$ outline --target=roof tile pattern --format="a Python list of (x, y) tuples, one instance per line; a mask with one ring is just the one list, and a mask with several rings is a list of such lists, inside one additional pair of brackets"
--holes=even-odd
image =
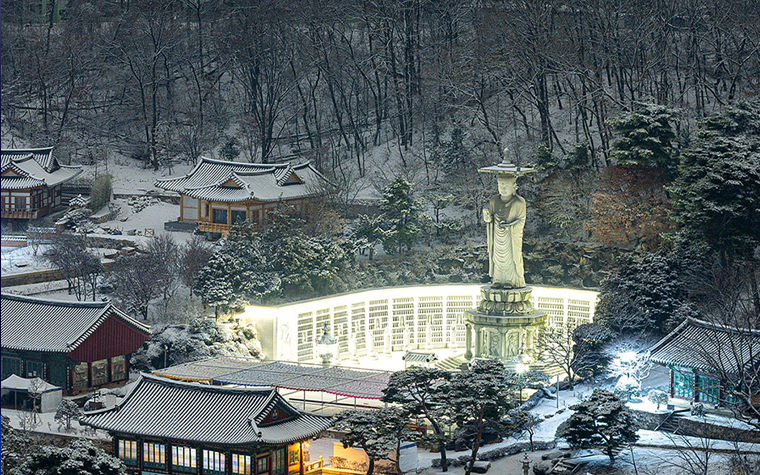
[(206, 381), (211, 383), (275, 387), (286, 389), (310, 391), (322, 391), (333, 394), (364, 399), (381, 399), (390, 377), (391, 372), (358, 370), (341, 367), (323, 367), (319, 365), (310, 365), (276, 361), (262, 361), (219, 357), (182, 364), (154, 372), (154, 374), (174, 379), (188, 381)]
[(20, 350), (68, 353), (73, 350), (98, 328), (109, 316), (114, 315), (121, 320), (146, 334), (150, 334), (150, 329), (122, 312), (109, 302), (66, 302), (6, 294), (2, 294), (0, 301), (0, 310), (2, 321), (0, 328), (0, 338), (2, 342), (2, 348)]
[(31, 154), (35, 161), (36, 162), (47, 171), (50, 172), (59, 167), (59, 165), (53, 154), (53, 147), (45, 147), (41, 148), (19, 149), (6, 149), (0, 150), (0, 158), (4, 166), (7, 161), (15, 160), (14, 161)]
[(13, 171), (12, 175), (4, 175), (0, 180), (0, 188), (5, 189), (26, 189), (44, 186), (54, 186), (71, 180), (82, 172), (81, 167), (65, 166), (60, 166), (52, 155), (52, 147), (41, 149), (28, 149), (0, 150), (2, 172), (9, 170)]
[[(267, 202), (315, 196), (320, 185), (328, 181), (308, 162), (296, 165), (288, 163), (280, 164), (258, 164), (224, 161), (202, 157), (194, 169), (184, 176), (156, 180), (155, 185), (166, 190), (181, 193), (197, 199), (212, 201), (235, 202), (254, 200)], [(292, 172), (300, 179), (301, 183), (286, 183)], [(231, 180), (238, 186), (223, 186)]]
[[(283, 444), (305, 439), (315, 436), (332, 425), (332, 419), (328, 416), (300, 411), (288, 403), (273, 388), (236, 388), (179, 382), (144, 374), (122, 402), (113, 408), (88, 414), (81, 420), (85, 425), (117, 433), (209, 444), (234, 445)], [(281, 423), (274, 423), (260, 428), (257, 423), (265, 417), (273, 402), (285, 408), (293, 417)]]
[(685, 321), (659, 342), (650, 351), (650, 361), (665, 365), (672, 365), (722, 373), (734, 373), (745, 370), (750, 366), (760, 364), (760, 330), (737, 329), (690, 318)]

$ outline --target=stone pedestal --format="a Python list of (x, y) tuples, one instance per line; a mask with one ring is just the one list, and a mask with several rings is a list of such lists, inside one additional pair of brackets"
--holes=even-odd
[[(468, 332), (466, 340), (466, 358), (478, 357), (497, 358), (511, 366), (520, 353), (530, 357), (534, 357), (539, 331), (546, 325), (547, 313), (534, 309), (531, 300), (532, 288), (526, 287), (515, 289), (496, 289), (490, 286), (483, 286), (481, 290), (481, 301), (476, 309), (467, 311), (465, 315)], [(472, 349), (472, 337), (468, 331), (473, 331), (475, 344)]]

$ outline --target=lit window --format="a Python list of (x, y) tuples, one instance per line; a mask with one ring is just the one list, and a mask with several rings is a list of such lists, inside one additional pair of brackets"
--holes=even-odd
[(203, 450), (203, 474), (210, 474), (225, 473), (225, 454), (215, 451)]
[(166, 464), (165, 454), (166, 450), (166, 445), (157, 443), (147, 442), (143, 442), (143, 462), (145, 467), (153, 467), (164, 468)]
[(197, 467), (197, 452), (195, 448), (179, 446), (172, 446), (172, 468), (182, 471), (192, 471), (194, 472)]
[(123, 440), (119, 439), (118, 442), (118, 456), (125, 464), (134, 465), (138, 465), (137, 441), (129, 440)]
[(240, 475), (252, 475), (251, 466), (251, 455), (246, 455), (232, 454), (232, 473)]

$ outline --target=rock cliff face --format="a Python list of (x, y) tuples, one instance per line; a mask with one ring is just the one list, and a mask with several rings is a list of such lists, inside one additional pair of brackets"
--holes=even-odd
[(524, 245), (524, 255), (526, 280), (528, 284), (541, 285), (568, 286), (582, 288), (597, 288), (602, 280), (615, 268), (615, 262), (620, 252), (597, 244), (581, 243), (557, 240), (526, 238)]

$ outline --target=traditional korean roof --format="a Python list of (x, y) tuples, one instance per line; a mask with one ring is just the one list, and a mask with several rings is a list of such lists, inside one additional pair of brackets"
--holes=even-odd
[(279, 445), (313, 437), (332, 426), (332, 417), (301, 411), (291, 405), (272, 388), (240, 388), (180, 382), (144, 374), (122, 401), (114, 407), (84, 415), (80, 422), (96, 428), (112, 432), (137, 436), (179, 440), (196, 443), (239, 446), (264, 444)]
[(2, 178), (0, 178), (0, 188), (5, 189), (26, 189), (47, 186), (51, 187), (71, 180), (82, 172), (81, 167), (69, 166), (61, 166), (52, 154), (52, 147), (37, 149), (8, 149), (0, 150), (0, 157)]
[(407, 351), (401, 358), (408, 363), (430, 363), (437, 360), (436, 354), (431, 352), (421, 352)]
[(692, 318), (690, 317), (650, 349), (650, 360), (658, 364), (678, 366), (714, 372), (731, 373), (738, 373), (760, 363), (760, 330), (752, 330), (715, 324)]
[(146, 335), (150, 334), (149, 328), (128, 316), (109, 302), (67, 302), (6, 294), (2, 294), (0, 300), (0, 310), (2, 321), (0, 328), (0, 337), (3, 349), (67, 353), (73, 351), (103, 323), (106, 319), (112, 315)]
[(155, 185), (166, 190), (180, 193), (191, 197), (211, 201), (236, 202), (255, 200), (267, 202), (317, 196), (320, 185), (327, 182), (324, 176), (320, 173), (308, 162), (294, 165), (290, 163), (276, 164), (259, 164), (232, 162), (201, 157), (195, 168), (186, 175), (156, 180)]
[(374, 371), (351, 369), (343, 367), (324, 367), (320, 365), (313, 365), (276, 361), (265, 361), (228, 357), (217, 357), (204, 360), (186, 363), (155, 371), (156, 375), (184, 381), (201, 381), (217, 384), (232, 384), (244, 386), (261, 386), (303, 391), (319, 391), (342, 396), (364, 399), (380, 399), (387, 385), (391, 372), (385, 371)]

